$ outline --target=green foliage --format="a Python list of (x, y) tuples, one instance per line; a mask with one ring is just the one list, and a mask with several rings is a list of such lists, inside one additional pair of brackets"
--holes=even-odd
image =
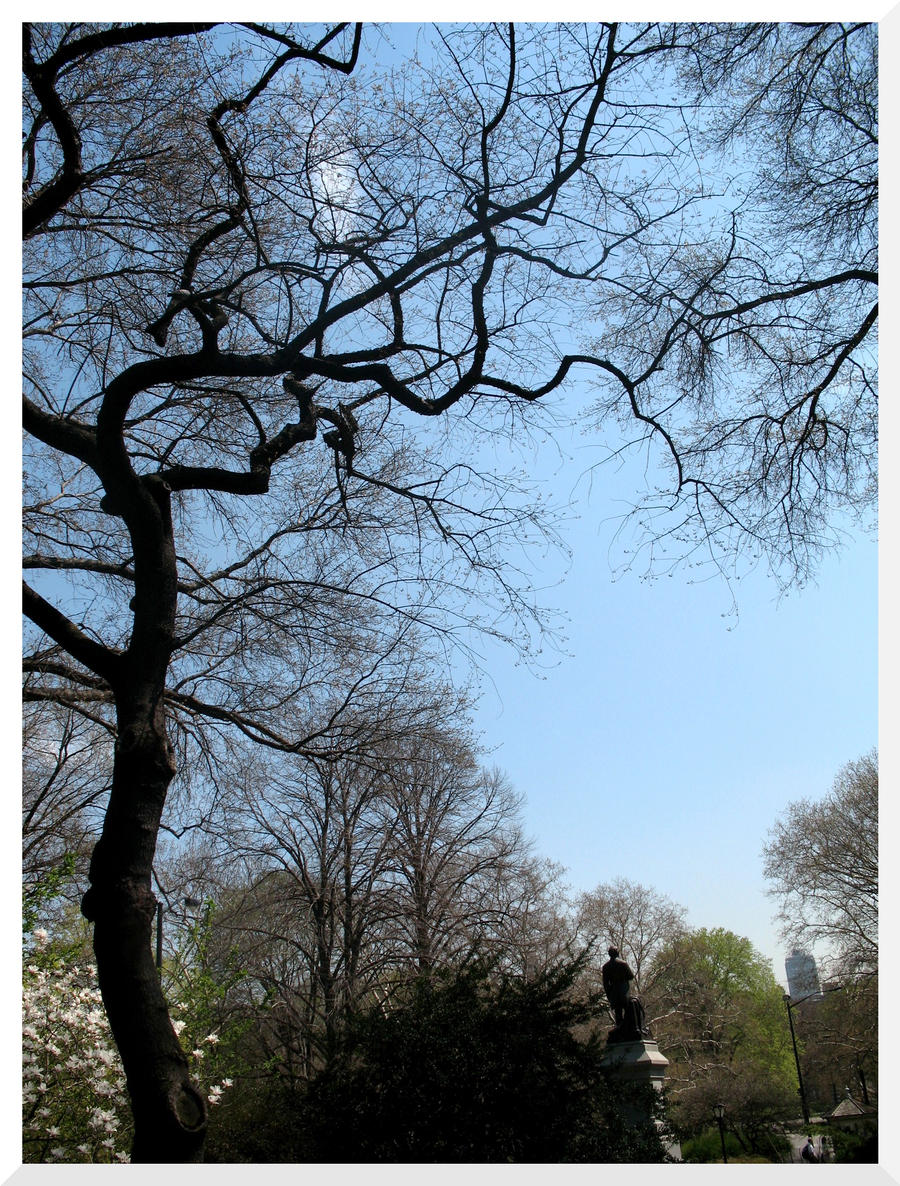
[(677, 940), (657, 956), (652, 1014), (663, 1018), (655, 1028), (657, 1040), (670, 1062), (668, 1078), (673, 1085), (673, 1120), (688, 1138), (706, 1130), (715, 1102), (726, 1104), (726, 1122), (747, 1150), (771, 1156), (771, 1127), (794, 1108), (796, 1081), (790, 1038), (781, 992), (768, 960), (755, 950), (749, 940), (724, 929), (696, 930)]
[(247, 1160), (301, 1160), (331, 1162), (661, 1162), (666, 1156), (654, 1121), (628, 1122), (628, 1107), (656, 1112), (660, 1106), (654, 1089), (632, 1093), (607, 1081), (600, 1066), (604, 1045), (596, 1034), (579, 1041), (571, 1030), (590, 1019), (591, 1006), (571, 993), (581, 961), (560, 964), (532, 980), (497, 974), (478, 961), (416, 982), (390, 1009), (374, 1008), (352, 1020), (337, 1058), (301, 1092), (282, 1091), (280, 1125), (271, 1099), (265, 1128), (256, 1130), (242, 1153)]
[[(761, 1164), (786, 1163), (790, 1161), (790, 1143), (782, 1133), (768, 1130), (761, 1145), (768, 1153), (748, 1153), (747, 1148), (734, 1132), (725, 1131), (726, 1155), (729, 1163), (757, 1163)], [(706, 1128), (681, 1142), (682, 1160), (687, 1163), (720, 1163), (722, 1159), (722, 1141), (717, 1128)]]
[(828, 1134), (831, 1138), (836, 1163), (870, 1164), (878, 1162), (878, 1132), (868, 1127), (858, 1131), (842, 1131), (838, 1129), (829, 1129)]
[(750, 941), (722, 928), (696, 930), (679, 939), (659, 955), (655, 1009), (671, 1013), (671, 1020), (660, 1027), (661, 1043), (670, 1046), (677, 1057), (698, 1066), (713, 1054), (721, 1065), (741, 1063), (785, 1081), (791, 1079), (792, 1055), (782, 996), (769, 961), (752, 947)]
[(165, 963), (162, 972), (167, 999), (171, 1001), (173, 1023), (184, 1050), (193, 1061), (193, 1073), (211, 1084), (209, 1098), (210, 1105), (218, 1105), (222, 1099), (222, 1089), (232, 1087), (233, 1079), (247, 1069), (241, 1041), (255, 1022), (234, 999), (247, 976), (238, 952), (233, 946), (224, 952), (217, 951), (214, 941), (214, 906), (208, 901), (200, 918), (193, 921), (176, 947), (174, 957)]
[(23, 942), (27, 943), (38, 923), (45, 915), (47, 905), (59, 896), (63, 887), (72, 879), (75, 871), (76, 857), (71, 853), (65, 853), (55, 868), (43, 871), (36, 880), (24, 887), (22, 903), (23, 931)]
[[(682, 1160), (686, 1163), (716, 1163), (722, 1161), (722, 1143), (718, 1129), (710, 1128), (701, 1131), (681, 1143)], [(725, 1133), (725, 1149), (729, 1160), (739, 1157), (742, 1152), (741, 1146), (736, 1136), (731, 1133)]]

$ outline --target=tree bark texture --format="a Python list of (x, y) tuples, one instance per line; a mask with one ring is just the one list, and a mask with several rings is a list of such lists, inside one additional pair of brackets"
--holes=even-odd
[(206, 1100), (191, 1082), (188, 1062), (172, 1027), (150, 943), (156, 903), (151, 886), (151, 872), (158, 825), (174, 768), (160, 705), (151, 716), (119, 710), (119, 730), (110, 803), (103, 832), (92, 857), (89, 888), (81, 908), (94, 925), (94, 947), (103, 1001), (125, 1070), (135, 1123), (132, 1157), (133, 1162), (188, 1162), (201, 1160), (207, 1117)]
[(133, 635), (113, 678), (117, 727), (112, 786), (102, 834), (91, 859), (90, 886), (82, 901), (82, 912), (94, 923), (94, 947), (103, 1001), (125, 1070), (134, 1119), (133, 1162), (188, 1162), (201, 1160), (207, 1120), (206, 1100), (191, 1081), (188, 1063), (171, 1023), (150, 943), (157, 902), (152, 891), (152, 869), (158, 831), (169, 785), (176, 771), (173, 748), (167, 736), (164, 699), (166, 673), (172, 652), (177, 591), (177, 572), (168, 492), (133, 479), (131, 483), (110, 481), (134, 545), (135, 590)]

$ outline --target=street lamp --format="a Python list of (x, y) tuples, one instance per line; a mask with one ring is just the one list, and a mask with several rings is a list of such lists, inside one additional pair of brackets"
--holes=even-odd
[(713, 1111), (718, 1125), (720, 1137), (722, 1152), (723, 1163), (727, 1163), (724, 1127), (724, 1116), (726, 1109), (724, 1104), (720, 1103), (713, 1104)]
[(790, 994), (785, 992), (783, 996), (787, 1011), (798, 1079), (799, 1091), (804, 1121), (807, 1126), (811, 1123), (802, 1076), (801, 1068), (792, 1014), (792, 1009), (798, 1004), (809, 998), (804, 997), (793, 1004)]

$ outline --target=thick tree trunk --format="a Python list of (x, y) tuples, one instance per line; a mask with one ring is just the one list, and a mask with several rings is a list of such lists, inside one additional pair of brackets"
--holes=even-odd
[(175, 772), (171, 746), (166, 736), (161, 696), (153, 703), (130, 696), (127, 703), (118, 703), (119, 730), (111, 794), (103, 830), (91, 860), (90, 887), (83, 900), (82, 911), (94, 924), (94, 946), (103, 1001), (125, 1070), (135, 1126), (131, 1160), (137, 1162), (188, 1162), (201, 1160), (207, 1117), (206, 1101), (190, 1080), (188, 1063), (170, 1021), (152, 951), (151, 936), (156, 903), (151, 878), (158, 828), (168, 786)]
[(103, 1001), (124, 1066), (134, 1119), (133, 1162), (188, 1162), (201, 1160), (207, 1119), (206, 1100), (191, 1081), (187, 1061), (172, 1026), (150, 944), (156, 901), (152, 891), (152, 869), (159, 827), (169, 785), (175, 773), (174, 751), (166, 732), (164, 692), (173, 645), (177, 592), (177, 570), (168, 487), (154, 479), (136, 479), (124, 454), (118, 419), (110, 415), (110, 426), (103, 425), (98, 417), (98, 433), (114, 463), (105, 476), (107, 509), (126, 518), (134, 550), (133, 628), (130, 644), (117, 665), (112, 680), (117, 716), (117, 733), (112, 786), (102, 834), (91, 860), (90, 885), (82, 904), (83, 914), (94, 922), (94, 946)]

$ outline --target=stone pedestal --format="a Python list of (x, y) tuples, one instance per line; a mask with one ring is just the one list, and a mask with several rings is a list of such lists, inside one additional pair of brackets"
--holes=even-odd
[[(608, 1043), (601, 1064), (618, 1081), (629, 1084), (651, 1084), (657, 1091), (662, 1089), (668, 1060), (659, 1050), (657, 1042), (649, 1038)], [(633, 1124), (645, 1124), (648, 1118), (647, 1114), (632, 1106), (626, 1109), (626, 1118)], [(681, 1156), (680, 1146), (676, 1143), (668, 1146), (667, 1153), (680, 1162)]]
[(657, 1042), (649, 1038), (644, 1038), (640, 1040), (609, 1043), (600, 1065), (610, 1070), (620, 1080), (631, 1083), (649, 1083), (658, 1089), (662, 1088), (668, 1059), (659, 1051)]

